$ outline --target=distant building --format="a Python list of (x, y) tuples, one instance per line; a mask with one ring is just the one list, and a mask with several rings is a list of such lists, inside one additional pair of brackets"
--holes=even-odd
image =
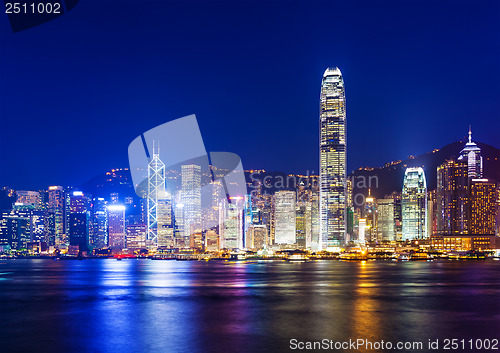
[(366, 241), (365, 235), (366, 225), (366, 220), (365, 218), (361, 218), (359, 219), (358, 232), (358, 240), (359, 244), (364, 245)]
[(249, 230), (250, 236), (250, 241), (247, 248), (256, 251), (262, 249), (267, 248), (268, 242), (268, 228), (264, 225), (255, 224), (250, 226)]
[(165, 166), (159, 157), (159, 153), (156, 154), (153, 147), (153, 156), (148, 166), (147, 210), (147, 216), (148, 233), (147, 238), (148, 246), (157, 247), (157, 226), (158, 228), (157, 219), (157, 211), (158, 201), (165, 193)]
[(307, 202), (301, 202), (296, 204), (296, 243), (298, 249), (305, 249), (310, 247), (311, 241), (312, 222), (311, 211), (311, 204)]
[(30, 242), (42, 243), (41, 242), (45, 243), (44, 229), (45, 227), (45, 211), (35, 208), (31, 210), (30, 217)]
[(137, 249), (146, 249), (147, 225), (145, 224), (131, 224), (127, 226), (126, 245), (128, 249), (136, 250)]
[(274, 240), (275, 244), (296, 244), (296, 195), (295, 191), (277, 191), (275, 194), (274, 215), (275, 213), (275, 238)]
[(496, 235), (500, 237), (500, 185), (498, 185), (497, 190), (497, 206), (496, 222), (497, 226), (496, 231)]
[(341, 72), (338, 68), (328, 68), (324, 73), (321, 86), (320, 103), (320, 193), (320, 241), (319, 248), (325, 250), (344, 245), (346, 232), (346, 142), (347, 135), (346, 128), (346, 106), (344, 82)]
[(183, 206), (183, 221), (185, 244), (191, 244), (191, 241), (195, 233), (201, 233), (201, 166), (193, 164), (181, 165), (181, 202)]
[(365, 230), (365, 237), (366, 241), (371, 242), (377, 241), (377, 206), (376, 199), (371, 195), (371, 191), (369, 189), (369, 195), (365, 199), (365, 203), (363, 209), (363, 217), (366, 221)]
[(217, 252), (220, 250), (219, 237), (219, 236), (215, 230), (211, 229), (210, 229), (205, 232), (205, 251), (212, 252)]
[(167, 192), (163, 193), (165, 194), (159, 196), (157, 203), (157, 243), (158, 247), (169, 248), (175, 247), (174, 232), (174, 224), (171, 195)]
[(429, 236), (435, 234), (437, 234), (437, 203), (436, 190), (433, 190), (428, 192), (427, 203), (427, 235)]
[(468, 141), (465, 146), (460, 153), (458, 160), (467, 162), (468, 168), (468, 174), (469, 178), (474, 178), (478, 179), (483, 177), (483, 160), (481, 154), (481, 150), (472, 140), (472, 133), (469, 127), (469, 137)]
[(94, 198), (92, 204), (92, 230), (91, 243), (93, 247), (98, 248), (105, 248), (108, 244), (108, 217), (107, 204), (104, 198)]
[(19, 250), (26, 249), (31, 237), (31, 214), (33, 206), (19, 204), (15, 204), (12, 210), (6, 210), (2, 212), (0, 222), (0, 245), (7, 245), (12, 249)]
[(115, 192), (112, 192), (110, 195), (110, 204), (115, 204), (119, 203), (119, 194)]
[(243, 201), (243, 197), (233, 197), (229, 199), (230, 203), (225, 200), (221, 201), (220, 208), (219, 219), (220, 248), (223, 249), (243, 249), (243, 207), (244, 209)]
[(496, 236), (492, 235), (468, 235), (464, 234), (460, 235), (454, 234), (443, 234), (441, 235), (437, 235), (431, 236), (431, 247), (440, 251), (472, 251), (470, 250), (482, 251), (495, 249), (500, 246), (500, 242)]
[(469, 205), (468, 198), (469, 187), (468, 166), (467, 161), (463, 159), (461, 160), (448, 160), (441, 164), (437, 169), (436, 209), (437, 232), (440, 234), (466, 234), (468, 230)]
[(394, 226), (395, 222), (394, 215), (394, 201), (391, 197), (386, 199), (378, 199), (377, 202), (377, 242), (387, 241), (391, 241), (395, 240), (395, 231)]
[(407, 240), (427, 238), (427, 188), (424, 170), (419, 167), (417, 168), (406, 168), (403, 184), (402, 195), (402, 218), (403, 222), (402, 229), (402, 233), (403, 240)]
[(90, 199), (80, 191), (74, 191), (69, 198), (69, 240), (70, 246), (78, 247), (79, 251), (89, 251), (90, 220)]
[(470, 179), (470, 207), (469, 230), (469, 234), (496, 234), (496, 212), (497, 190), (496, 184), (494, 181), (486, 179)]
[(249, 248), (248, 236), (250, 227), (253, 223), (253, 218), (254, 214), (253, 211), (251, 195), (245, 195), (244, 198), (244, 209), (243, 213), (244, 217), (244, 223), (243, 227), (244, 241), (245, 239), (243, 246), (245, 248)]
[(36, 191), (29, 191), (19, 190), (15, 192), (17, 196), (16, 203), (21, 203), (26, 205), (30, 205), (35, 207), (39, 206), (41, 201), (40, 198), (40, 193)]
[(319, 194), (318, 190), (313, 190), (311, 194), (311, 224), (312, 222), (311, 229), (311, 243), (309, 246), (311, 250), (315, 252), (319, 249), (320, 237), (320, 219), (319, 198)]
[(45, 239), (49, 246), (59, 245), (63, 243), (64, 225), (64, 208), (65, 202), (64, 191), (62, 186), (49, 186), (48, 191), (48, 223), (51, 225), (45, 229)]
[(114, 250), (119, 251), (126, 247), (126, 243), (125, 242), (126, 238), (125, 217), (125, 206), (117, 204), (112, 204), (107, 206), (108, 214), (108, 225), (109, 229), (108, 233), (109, 241), (109, 247)]

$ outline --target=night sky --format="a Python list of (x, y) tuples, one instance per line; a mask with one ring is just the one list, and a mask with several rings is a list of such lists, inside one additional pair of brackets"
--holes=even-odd
[(111, 168), (128, 166), (127, 148), (130, 142), (143, 132), (165, 122), (194, 113), (198, 119), (207, 151), (232, 151), (240, 155), (245, 169), (256, 168), (288, 172), (318, 171), (319, 147), (319, 94), (322, 75), (327, 66), (338, 66), (343, 72), (346, 88), (348, 131), (348, 171), (364, 166), (379, 166), (386, 162), (429, 151), (465, 137), (471, 123), (474, 139), (500, 148), (500, 1), (396, 1), (293, 2), (243, 1), (81, 1), (74, 9), (56, 20), (22, 32), (12, 33), (6, 15), (0, 15), (0, 184), (20, 189), (34, 189), (54, 185), (78, 185)]

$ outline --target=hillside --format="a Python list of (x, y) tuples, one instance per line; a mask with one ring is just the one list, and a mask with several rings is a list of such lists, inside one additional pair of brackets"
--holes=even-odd
[[(405, 169), (408, 167), (423, 167), (426, 175), (427, 185), (429, 190), (434, 190), (436, 187), (437, 167), (447, 159), (458, 156), (466, 143), (463, 141), (457, 141), (447, 145), (440, 149), (425, 153), (415, 157), (396, 162), (388, 163), (384, 166), (379, 168), (361, 168), (351, 173), (349, 177), (354, 179), (354, 194), (360, 193), (366, 195), (369, 191), (364, 188), (358, 188), (356, 184), (360, 177), (364, 177), (377, 176), (379, 183), (378, 188), (372, 188), (371, 192), (373, 196), (380, 198), (395, 191), (401, 191)], [(488, 144), (477, 142), (478, 147), (482, 149), (484, 177), (494, 179), (500, 182), (500, 150)]]

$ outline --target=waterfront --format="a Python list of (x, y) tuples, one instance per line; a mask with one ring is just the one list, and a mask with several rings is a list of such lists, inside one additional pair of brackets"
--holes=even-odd
[(187, 261), (152, 261), (147, 259), (64, 261), (16, 259), (0, 261), (1, 351), (100, 352), (150, 352), (290, 352), (290, 339), (319, 340), (326, 338), (334, 340), (362, 339), (392, 341), (427, 341), (431, 339), (456, 338), (460, 339), (499, 338), (498, 328), (500, 321), (500, 260), (475, 261), (388, 262), (362, 261), (356, 262), (322, 261), (292, 263), (282, 262), (258, 262), (254, 263)]

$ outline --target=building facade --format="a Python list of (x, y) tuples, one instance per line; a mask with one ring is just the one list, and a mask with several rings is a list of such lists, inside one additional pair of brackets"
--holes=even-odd
[(296, 244), (296, 195), (295, 191), (277, 191), (275, 194), (274, 210), (275, 218), (275, 238), (274, 240), (275, 244)]
[(320, 199), (320, 241), (319, 248), (325, 250), (343, 245), (345, 241), (346, 231), (346, 140), (346, 107), (344, 81), (341, 72), (338, 68), (328, 68), (324, 73), (321, 86), (320, 103)]
[(424, 170), (420, 167), (416, 168), (406, 168), (403, 184), (402, 195), (402, 218), (403, 222), (402, 227), (402, 240), (410, 240), (427, 238), (427, 191), (426, 180)]

